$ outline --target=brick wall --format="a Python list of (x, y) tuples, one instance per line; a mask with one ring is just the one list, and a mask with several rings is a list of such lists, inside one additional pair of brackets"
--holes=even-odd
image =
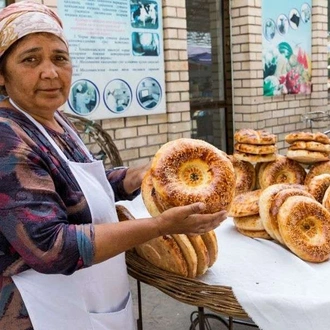
[[(283, 153), (287, 146), (284, 141), (284, 136), (291, 131), (307, 129), (306, 122), (302, 121), (302, 115), (312, 111), (328, 111), (327, 68), (327, 0), (313, 0), (312, 17), (313, 22), (312, 29), (312, 77), (313, 91), (311, 95), (285, 95), (273, 97), (263, 97), (262, 43), (261, 0), (231, 0), (232, 28), (232, 55), (234, 94), (234, 129), (247, 128), (266, 129), (276, 134), (279, 140), (278, 145), (279, 151)], [(324, 121), (316, 124), (315, 128), (321, 131), (329, 127), (329, 121)]]

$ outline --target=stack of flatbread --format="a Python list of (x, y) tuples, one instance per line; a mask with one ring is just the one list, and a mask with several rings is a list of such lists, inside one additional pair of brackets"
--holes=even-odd
[(259, 203), (260, 206), (259, 211), (261, 219), (265, 229), (271, 238), (285, 246), (300, 258), (307, 261), (314, 262), (322, 262), (328, 260), (330, 256), (330, 214), (324, 206), (316, 200), (304, 185), (288, 184), (274, 184), (263, 190), (260, 196)]
[(330, 141), (329, 137), (325, 134), (320, 132), (315, 133), (307, 132), (294, 132), (285, 136), (285, 140), (289, 145), (287, 152), (287, 157), (294, 160), (304, 164), (313, 164), (318, 162), (327, 161), (329, 160), (330, 148)]
[(240, 160), (245, 161), (252, 163), (268, 162), (273, 161), (276, 159), (277, 148), (276, 143), (277, 139), (275, 135), (265, 130), (242, 129), (234, 133), (235, 146), (234, 144), (234, 157)]
[(271, 239), (270, 235), (266, 232), (259, 214), (259, 199), (263, 189), (257, 189), (257, 190), (246, 192), (235, 196), (228, 214), (232, 217), (237, 231), (246, 236), (254, 238), (260, 238)]
[[(135, 250), (137, 254), (155, 266), (159, 268), (185, 277), (194, 278), (205, 273), (207, 269), (213, 265), (217, 258), (218, 252), (218, 247), (215, 233), (212, 231), (202, 235), (188, 236), (183, 234), (167, 235), (158, 237), (135, 247)], [(134, 216), (122, 205), (116, 205), (119, 221), (133, 220)]]

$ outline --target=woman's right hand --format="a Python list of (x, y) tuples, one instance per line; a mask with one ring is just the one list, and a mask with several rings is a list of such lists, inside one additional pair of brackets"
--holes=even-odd
[(221, 222), (225, 220), (227, 216), (227, 211), (221, 211), (211, 214), (201, 214), (205, 208), (205, 203), (195, 203), (185, 206), (175, 207), (165, 211), (161, 214), (153, 219), (158, 222), (159, 235), (176, 234), (202, 234), (214, 229), (219, 226)]

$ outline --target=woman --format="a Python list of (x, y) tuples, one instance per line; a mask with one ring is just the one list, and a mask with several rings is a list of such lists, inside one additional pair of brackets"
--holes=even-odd
[(57, 110), (66, 100), (70, 90), (72, 68), (67, 45), (59, 18), (44, 5), (23, 1), (9, 6), (0, 12), (0, 84), (8, 96), (0, 105), (0, 258), (1, 280), (0, 289), (0, 329), (70, 330), (95, 329), (128, 330), (135, 329), (124, 256), (124, 251), (160, 235), (176, 233), (201, 233), (213, 229), (225, 219), (225, 212), (201, 215), (204, 205), (200, 203), (171, 209), (156, 217), (118, 223), (114, 202), (121, 199), (133, 199), (139, 192), (140, 183), (149, 165), (129, 169), (105, 170), (101, 161), (95, 161), (68, 122)]

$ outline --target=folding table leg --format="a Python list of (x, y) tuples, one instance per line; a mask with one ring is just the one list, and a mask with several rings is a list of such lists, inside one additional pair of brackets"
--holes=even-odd
[(138, 279), (137, 282), (137, 286), (138, 304), (138, 312), (137, 329), (139, 330), (143, 330), (143, 324), (142, 307), (142, 302), (141, 287), (141, 283)]

